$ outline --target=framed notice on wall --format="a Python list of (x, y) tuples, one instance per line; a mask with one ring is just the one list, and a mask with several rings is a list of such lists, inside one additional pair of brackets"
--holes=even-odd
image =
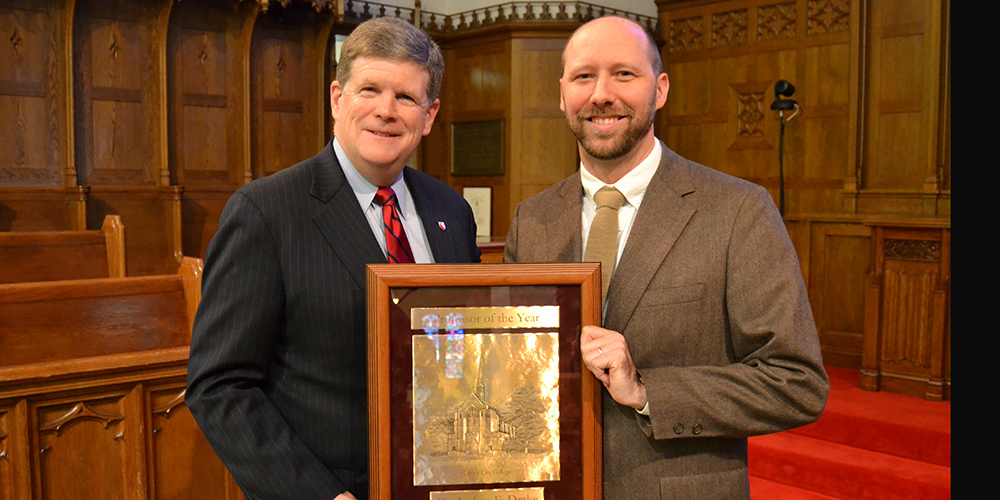
[(461, 122), (452, 123), (452, 176), (502, 176), (504, 172), (504, 123), (502, 119)]
[(532, 498), (538, 500), (599, 500), (601, 496), (600, 384), (584, 367), (579, 350), (579, 332), (584, 325), (600, 324), (600, 281), (597, 263), (568, 264), (372, 264), (368, 266), (368, 304), (370, 500), (402, 498), (436, 500), (494, 500), (498, 498)]

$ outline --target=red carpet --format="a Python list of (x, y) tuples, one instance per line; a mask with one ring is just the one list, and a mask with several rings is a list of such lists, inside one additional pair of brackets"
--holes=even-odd
[(951, 401), (931, 402), (919, 398), (884, 392), (869, 392), (857, 388), (858, 371), (827, 367), (831, 382), (831, 391), (824, 413), (818, 421), (810, 425), (773, 435), (753, 437), (749, 441), (749, 464), (752, 500), (934, 500), (951, 498)]

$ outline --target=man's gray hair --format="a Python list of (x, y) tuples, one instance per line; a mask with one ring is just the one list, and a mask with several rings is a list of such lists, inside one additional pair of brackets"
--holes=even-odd
[(429, 74), (429, 81), (426, 91), (429, 105), (439, 96), (444, 70), (444, 61), (439, 47), (426, 33), (407, 22), (397, 18), (379, 17), (366, 21), (358, 26), (349, 36), (343, 44), (337, 68), (337, 78), (341, 86), (345, 86), (352, 76), (353, 62), (360, 57), (365, 57), (413, 61), (422, 66)]

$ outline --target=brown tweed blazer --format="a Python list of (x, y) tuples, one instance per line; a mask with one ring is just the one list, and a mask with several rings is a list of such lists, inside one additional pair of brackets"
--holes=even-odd
[[(823, 368), (818, 338), (796, 254), (773, 201), (765, 189), (682, 158), (664, 145), (661, 162), (646, 192), (610, 286), (604, 326), (623, 334), (648, 391), (650, 416), (646, 417), (613, 401), (605, 390), (603, 404), (603, 466), (605, 499), (683, 499), (688, 500), (749, 499), (746, 437), (780, 431), (812, 422), (822, 414), (830, 384)], [(518, 205), (507, 238), (505, 262), (572, 262), (581, 260), (581, 181), (578, 173)]]

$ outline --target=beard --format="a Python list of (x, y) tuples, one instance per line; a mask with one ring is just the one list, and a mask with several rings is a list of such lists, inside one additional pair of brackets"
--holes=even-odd
[[(636, 146), (649, 132), (654, 123), (656, 103), (654, 95), (644, 113), (637, 114), (635, 109), (624, 105), (624, 110), (609, 109), (601, 110), (591, 106), (581, 110), (573, 118), (567, 114), (568, 124), (577, 141), (587, 154), (599, 160), (612, 160), (620, 158), (633, 150)], [(584, 125), (587, 119), (602, 116), (624, 116), (628, 123), (624, 131), (618, 132), (595, 132), (586, 130)]]

